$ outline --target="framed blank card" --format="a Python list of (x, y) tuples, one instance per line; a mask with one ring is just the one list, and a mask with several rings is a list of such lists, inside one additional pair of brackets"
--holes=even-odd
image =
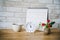
[(48, 9), (37, 9), (31, 8), (33, 9), (27, 9), (26, 22), (26, 24), (31, 23), (35, 25), (33, 26), (38, 26), (40, 22), (43, 23), (47, 23), (47, 18), (48, 14), (47, 16), (48, 12)]

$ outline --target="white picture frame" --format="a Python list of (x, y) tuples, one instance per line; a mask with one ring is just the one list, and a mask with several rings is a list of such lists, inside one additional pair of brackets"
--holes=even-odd
[[(29, 25), (32, 26), (32, 28), (29, 27), (27, 24), (26, 29), (28, 29), (28, 30), (25, 30), (29, 32), (34, 32), (36, 28), (37, 29), (39, 27), (39, 23), (41, 22), (41, 23), (47, 23), (47, 19), (48, 19), (48, 8), (35, 9), (35, 8), (32, 8), (32, 9), (31, 8), (30, 9), (27, 9), (27, 14), (26, 14), (26, 24), (30, 23)], [(43, 28), (41, 27), (40, 30), (43, 31)], [(31, 31), (32, 28), (35, 29)], [(30, 24), (32, 24), (32, 25), (30, 25)], [(29, 30), (29, 31), (28, 31)]]

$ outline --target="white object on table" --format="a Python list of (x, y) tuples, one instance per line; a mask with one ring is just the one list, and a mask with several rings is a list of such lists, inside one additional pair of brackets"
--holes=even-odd
[(12, 28), (14, 32), (18, 32), (20, 29), (19, 25), (12, 25)]
[[(33, 7), (32, 9), (27, 9), (27, 15), (26, 15), (26, 24), (28, 24), (28, 27), (30, 26), (28, 23), (28, 22), (31, 22), (34, 23), (31, 25), (35, 27), (40, 27), (38, 26), (41, 21), (41, 23), (47, 23), (47, 14), (48, 14), (48, 9), (46, 8), (45, 9), (34, 9)], [(44, 28), (40, 28), (41, 32)], [(29, 29), (29, 28), (26, 28)], [(35, 24), (33, 25), (33, 24)], [(35, 25), (35, 26), (34, 25)]]
[(29, 32), (34, 32), (36, 29), (36, 27), (33, 23), (29, 22), (28, 22), (26, 26), (26, 31)]

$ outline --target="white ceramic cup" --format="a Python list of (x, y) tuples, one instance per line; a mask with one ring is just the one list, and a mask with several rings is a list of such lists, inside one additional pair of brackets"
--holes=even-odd
[(12, 28), (14, 32), (18, 32), (20, 30), (20, 26), (18, 25), (12, 25)]

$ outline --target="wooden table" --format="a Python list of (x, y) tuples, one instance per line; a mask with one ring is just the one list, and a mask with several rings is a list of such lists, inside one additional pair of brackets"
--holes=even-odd
[(13, 32), (12, 30), (6, 29), (0, 29), (0, 40), (60, 40), (60, 31), (57, 29), (53, 29), (51, 30), (51, 34), (49, 35), (44, 35), (44, 33), (42, 32), (37, 31), (33, 33), (28, 33), (24, 31), (20, 32)]

